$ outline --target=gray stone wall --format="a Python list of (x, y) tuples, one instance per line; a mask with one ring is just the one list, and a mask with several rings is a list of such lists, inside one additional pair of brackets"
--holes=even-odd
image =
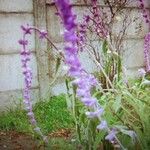
[[(20, 52), (20, 47), (18, 44), (18, 39), (20, 39), (22, 35), (20, 28), (20, 25), (30, 23), (28, 24), (34, 25), (33, 6), (33, 4), (31, 0), (0, 0), (0, 108), (1, 110), (5, 108), (15, 104), (15, 103), (19, 103), (19, 98), (23, 98), (22, 97), (23, 79), (21, 65), (20, 57), (19, 50)], [(30, 38), (31, 43), (29, 46), (32, 52), (31, 56), (32, 56), (31, 66), (33, 70), (33, 76), (32, 95), (32, 99), (36, 99), (38, 97), (39, 89), (37, 67), (35, 49), (35, 37), (33, 34)]]
[[(63, 40), (61, 35), (63, 31), (63, 28), (58, 18), (55, 14), (55, 8), (53, 5), (51, 0), (0, 0), (0, 109), (3, 110), (7, 107), (14, 105), (15, 103), (19, 103), (19, 98), (22, 98), (23, 80), (21, 68), (20, 57), (19, 53), (20, 47), (18, 44), (18, 39), (20, 39), (22, 34), (20, 29), (20, 25), (28, 23), (28, 24), (37, 26), (37, 27), (48, 30), (49, 35), (52, 40), (57, 47), (62, 51), (63, 45)], [(50, 93), (54, 95), (60, 93), (65, 92), (64, 79), (64, 70), (62, 69), (59, 70), (60, 73), (58, 79), (49, 87), (50, 83), (55, 77), (54, 72), (55, 60), (53, 56), (55, 55), (54, 49), (49, 44), (48, 47), (46, 41), (42, 42), (38, 40), (36, 34), (29, 38), (31, 42), (29, 47), (32, 52), (32, 57), (31, 66), (33, 70), (32, 98), (34, 101), (44, 97), (48, 97)], [(124, 64), (127, 69), (127, 73), (131, 76), (135, 76), (137, 74), (137, 70), (144, 65), (143, 56), (143, 37), (150, 29), (142, 20), (141, 13), (137, 6), (137, 1), (133, 0), (133, 2), (125, 9), (126, 13), (130, 12), (132, 22), (123, 43), (124, 59)], [(84, 0), (72, 0), (74, 7), (73, 9), (75, 10), (78, 16), (79, 22), (82, 18), (82, 13), (88, 12), (87, 7), (84, 3)], [(91, 72), (96, 68), (93, 62), (88, 59), (88, 55), (85, 51), (84, 53), (80, 55), (81, 60), (86, 69)], [(119, 30), (119, 26), (120, 22), (116, 22), (116, 24), (114, 27), (116, 35)], [(147, 0), (146, 6), (149, 10), (150, 6), (150, 1)], [(142, 28), (138, 29), (139, 24)]]

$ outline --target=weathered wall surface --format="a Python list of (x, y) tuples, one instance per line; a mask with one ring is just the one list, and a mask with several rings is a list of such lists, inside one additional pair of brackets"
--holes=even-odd
[[(61, 36), (63, 29), (59, 19), (55, 14), (55, 8), (51, 1), (49, 0), (0, 0), (0, 110), (4, 109), (6, 106), (10, 106), (15, 103), (20, 101), (17, 100), (22, 97), (23, 80), (20, 59), (19, 53), (20, 47), (17, 43), (21, 36), (20, 25), (28, 23), (36, 26), (43, 29), (47, 29), (50, 37), (56, 46), (61, 50), (63, 47), (63, 40)], [(47, 54), (47, 41), (42, 42), (37, 38), (36, 34), (30, 37), (31, 45), (30, 43), (29, 47), (32, 52), (32, 57), (31, 66), (33, 70), (32, 98), (32, 100), (38, 100), (39, 98), (48, 96), (50, 92), (49, 91), (50, 89), (52, 94), (58, 94), (64, 92), (65, 90), (63, 75), (65, 74), (61, 68), (59, 77), (49, 89), (49, 83), (55, 78), (54, 71), (55, 60), (53, 56), (55, 52), (53, 48)], [(137, 2), (134, 1), (129, 7), (125, 9), (126, 13), (131, 12), (131, 18), (132, 22), (130, 27), (124, 40), (123, 48), (124, 54), (124, 63), (128, 71), (127, 73), (132, 76), (137, 75), (137, 69), (144, 65), (143, 56), (143, 38), (145, 34), (149, 31), (149, 27), (145, 25), (142, 19), (140, 11), (137, 6)], [(78, 15), (78, 20), (81, 20), (83, 12), (88, 12), (87, 7), (82, 0), (72, 0), (74, 5), (74, 9)], [(85, 51), (84, 53), (80, 55), (82, 63), (89, 72), (92, 72), (95, 67), (93, 62), (89, 61), (88, 56)], [(120, 22), (116, 22), (115, 28), (116, 35), (119, 30), (119, 26)], [(150, 1), (147, 0), (146, 6), (150, 8)], [(138, 29), (139, 24), (142, 28)], [(48, 50), (50, 46), (52, 45), (48, 45)]]
[[(31, 0), (0, 0), (0, 109), (4, 109), (6, 106), (10, 106), (15, 103), (17, 103), (19, 98), (23, 98), (22, 97), (23, 79), (22, 74), (20, 57), (19, 53), (20, 49), (20, 47), (18, 44), (18, 39), (20, 39), (22, 34), (20, 29), (20, 25), (28, 23), (32, 25), (34, 25), (33, 7), (33, 4)], [(34, 35), (30, 37), (31, 44), (29, 46), (32, 52), (31, 56), (32, 56), (31, 66), (33, 70), (33, 74), (34, 80), (33, 78), (32, 93), (32, 98), (34, 99), (38, 96), (39, 90), (38, 85), (39, 87), (37, 71), (37, 67), (35, 51), (35, 37)]]
[[(141, 11), (138, 6), (137, 1), (132, 0), (130, 3), (125, 9), (124, 7), (124, 13), (122, 14), (118, 14), (119, 19), (114, 25), (113, 30), (115, 35), (119, 35), (118, 34), (122, 26), (120, 26), (123, 22), (123, 18), (125, 15), (130, 16), (130, 27), (127, 29), (126, 34), (124, 37), (122, 49), (121, 49), (123, 53), (123, 62), (126, 69), (127, 69), (126, 74), (130, 76), (130, 77), (134, 77), (138, 75), (138, 69), (144, 66), (144, 57), (143, 53), (144, 43), (144, 35), (150, 31), (150, 27), (146, 24), (145, 23), (142, 17)], [(47, 22), (48, 32), (53, 41), (57, 47), (61, 50), (63, 47), (63, 40), (62, 35), (63, 31), (63, 27), (60, 23), (60, 22), (59, 18), (55, 15), (56, 9), (53, 4), (52, 1), (47, 0)], [(83, 14), (87, 14), (88, 13), (87, 4), (86, 6), (84, 0), (72, 0), (73, 5), (74, 4), (73, 8), (77, 15), (77, 19), (80, 23), (83, 17)], [(95, 65), (90, 61), (89, 57), (85, 51), (81, 56), (81, 61), (87, 70), (87, 71), (91, 72), (94, 68), (95, 70)], [(60, 75), (60, 83), (58, 79), (58, 83), (54, 85), (52, 89), (53, 93), (57, 94), (57, 86), (59, 90), (59, 92), (65, 91), (65, 88), (60, 90), (60, 87), (63, 87), (63, 82), (61, 72)], [(148, 0), (146, 2), (145, 0), (145, 5), (149, 11), (150, 9), (150, 1)], [(105, 5), (100, 1), (99, 1), (101, 6), (105, 6), (104, 9), (108, 9), (109, 12), (109, 8)], [(53, 61), (50, 62), (53, 64)]]

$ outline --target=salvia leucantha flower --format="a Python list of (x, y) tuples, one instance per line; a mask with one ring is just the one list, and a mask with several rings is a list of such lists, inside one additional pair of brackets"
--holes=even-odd
[(144, 18), (146, 23), (150, 25), (150, 16), (148, 12), (145, 7), (144, 0), (139, 0), (139, 7), (140, 7), (142, 11), (143, 17)]
[[(149, 33), (145, 35), (144, 42), (144, 57), (146, 68), (146, 72), (150, 72), (150, 31)], [(143, 17), (146, 23), (150, 26), (150, 15), (146, 9), (144, 4), (144, 0), (139, 0), (139, 7), (140, 7), (142, 11)]]
[(65, 54), (65, 62), (69, 69), (68, 70), (68, 75), (74, 79), (72, 83), (76, 85), (77, 87), (77, 95), (78, 97), (84, 105), (88, 107), (90, 111), (85, 112), (88, 118), (98, 118), (100, 121), (99, 126), (98, 124), (97, 129), (104, 129), (109, 133), (106, 137), (106, 139), (113, 143), (114, 140), (118, 140), (116, 136), (117, 132), (113, 130), (112, 131), (109, 129), (106, 121), (102, 119), (102, 116), (104, 112), (104, 110), (100, 104), (98, 102), (96, 98), (92, 97), (91, 93), (91, 89), (98, 84), (98, 82), (93, 75), (89, 74), (86, 73), (82, 67), (82, 66), (78, 57), (77, 46), (77, 41), (78, 39), (76, 35), (76, 31), (77, 25), (75, 21), (76, 16), (74, 15), (72, 11), (72, 7), (69, 2), (69, 0), (55, 0), (56, 5), (59, 12), (58, 14), (59, 14), (62, 20), (63, 24), (65, 28), (64, 36), (65, 44), (64, 52)]
[[(27, 35), (31, 35), (33, 29), (35, 28), (28, 26), (30, 25), (23, 26), (22, 24), (21, 28), (23, 32), (23, 38), (19, 40), (19, 43), (22, 47), (20, 54), (21, 55), (21, 59), (22, 67), (24, 78), (24, 85), (23, 96), (24, 100), (23, 101), (25, 106), (26, 112), (27, 110), (27, 115), (31, 124), (33, 127), (36, 133), (37, 133), (42, 137), (45, 142), (47, 142), (47, 141), (46, 137), (42, 134), (41, 130), (38, 126), (32, 109), (31, 94), (32, 78), (33, 78), (32, 74), (32, 70), (29, 65), (29, 64), (31, 57), (31, 53), (29, 49), (27, 48), (28, 42), (28, 40), (26, 38)], [(42, 31), (39, 31), (40, 38), (44, 38), (46, 36), (46, 32)]]

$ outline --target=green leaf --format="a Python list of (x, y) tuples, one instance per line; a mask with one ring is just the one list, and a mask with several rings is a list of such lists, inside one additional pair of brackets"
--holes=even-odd
[(118, 80), (120, 80), (120, 76), (122, 69), (122, 62), (120, 56), (118, 56), (117, 68), (118, 74)]
[(67, 90), (68, 92), (69, 90), (69, 82), (67, 78), (65, 81), (65, 82)]
[(118, 95), (117, 94), (116, 99), (113, 105), (113, 110), (114, 108), (115, 114), (121, 107), (121, 103), (122, 95)]
[(102, 130), (103, 131), (99, 131), (96, 136), (96, 138), (94, 142), (94, 149), (99, 149), (97, 148), (101, 145), (99, 144), (102, 144), (102, 140), (103, 141), (106, 134), (106, 131)]
[(120, 131), (121, 132), (126, 135), (127, 135), (132, 138), (133, 143), (137, 142), (136, 141), (137, 136), (135, 132), (131, 130), (126, 130), (128, 129), (124, 126), (116, 126)]
[(56, 61), (56, 65), (55, 74), (57, 73), (61, 63), (61, 58), (59, 56)]
[(108, 44), (106, 40), (103, 42), (102, 49), (104, 54), (106, 54), (108, 50)]

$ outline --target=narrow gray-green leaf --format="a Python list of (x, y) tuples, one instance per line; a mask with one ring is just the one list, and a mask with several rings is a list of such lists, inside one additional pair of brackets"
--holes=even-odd
[(121, 95), (117, 95), (117, 96), (113, 105), (113, 110), (114, 108), (115, 114), (121, 107), (121, 102), (122, 96)]

